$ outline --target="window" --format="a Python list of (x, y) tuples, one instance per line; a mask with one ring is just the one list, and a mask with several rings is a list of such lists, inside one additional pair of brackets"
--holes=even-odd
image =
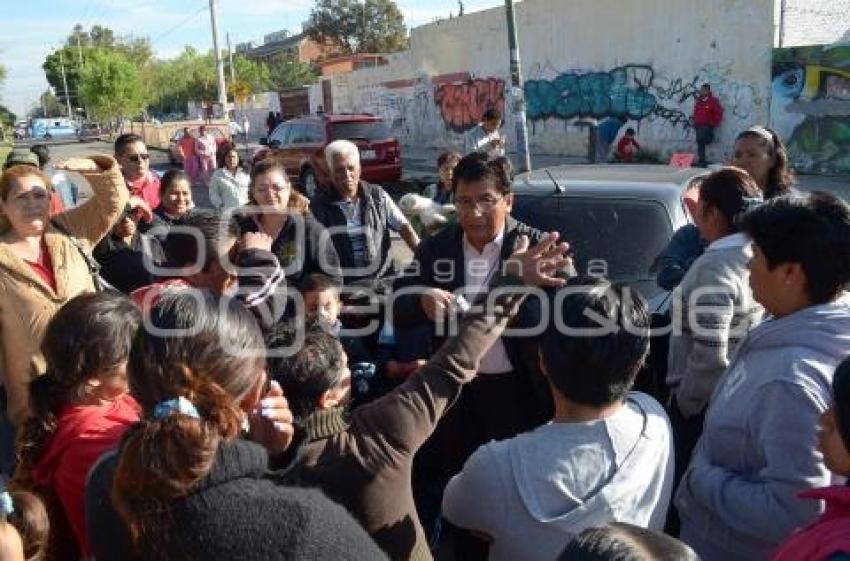
[(346, 139), (347, 140), (365, 140), (370, 141), (391, 139), (392, 135), (386, 123), (379, 121), (365, 122), (357, 122), (333, 123), (330, 128), (330, 140)]
[(305, 126), (304, 133), (305, 143), (311, 143), (320, 144), (324, 142), (324, 137), (323, 130), (321, 126), (317, 124), (307, 124)]
[[(565, 241), (569, 242), (577, 271), (582, 275), (592, 271), (604, 272), (606, 277), (613, 281), (630, 283), (655, 279), (651, 269), (656, 257), (666, 246), (672, 235), (672, 224), (666, 209), (659, 202), (582, 197), (558, 196), (525, 196), (517, 195), (512, 214), (517, 219), (543, 231), (559, 231)], [(659, 291), (652, 281), (649, 290)], [(643, 291), (646, 298), (652, 298), (654, 294)]]
[(285, 123), (280, 125), (274, 130), (269, 138), (269, 145), (273, 142), (283, 145), (287, 143), (290, 136), (292, 125)]
[(289, 144), (303, 144), (305, 141), (305, 125), (301, 124), (291, 124), (292, 131), (287, 142)]

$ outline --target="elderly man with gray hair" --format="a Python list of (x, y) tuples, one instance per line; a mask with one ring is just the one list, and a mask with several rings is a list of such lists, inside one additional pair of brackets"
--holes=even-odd
[(353, 282), (370, 284), (391, 274), (393, 269), (389, 253), (391, 244), (390, 231), (398, 232), (413, 252), (419, 244), (419, 238), (400, 209), (382, 187), (361, 180), (360, 152), (356, 145), (348, 140), (337, 140), (329, 144), (324, 150), (333, 188), (319, 193), (311, 203), (311, 210), (316, 218), (327, 228), (340, 259), (345, 285)]

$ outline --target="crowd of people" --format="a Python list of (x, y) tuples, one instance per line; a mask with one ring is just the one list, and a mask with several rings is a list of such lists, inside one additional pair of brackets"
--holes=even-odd
[[(692, 222), (676, 232), (656, 262), (657, 283), (671, 292), (665, 387), (654, 396), (633, 390), (654, 348), (656, 321), (642, 296), (627, 286), (574, 271), (569, 240), (513, 219), (512, 169), (505, 156), (500, 114), (493, 109), (467, 140), (467, 153), (446, 152), (438, 159), (439, 181), (422, 195), (456, 210), (456, 220), (430, 232), (418, 231), (385, 189), (362, 180), (357, 146), (337, 140), (324, 150), (331, 181), (310, 201), (296, 190), (279, 162), (263, 160), (246, 173), (235, 150), (224, 150), (213, 173), (204, 146), (185, 143), (196, 163), (157, 176), (142, 138), (131, 134), (117, 138), (113, 155), (68, 160), (41, 171), (50, 158), (14, 152), (0, 179), (0, 352), (2, 358), (0, 560), (256, 559), (447, 560), (845, 560), (850, 558), (850, 488), (842, 484), (850, 469), (850, 295), (850, 205), (830, 194), (797, 192), (782, 141), (769, 129), (753, 126), (736, 137), (733, 164), (699, 175), (681, 195)], [(94, 193), (83, 203), (70, 199), (57, 209), (52, 201), (70, 172), (82, 174)], [(412, 261), (400, 272), (391, 252), (392, 231), (414, 252)], [(206, 173), (213, 208), (195, 208), (191, 186)], [(626, 131), (624, 151), (634, 153), (634, 135)]]

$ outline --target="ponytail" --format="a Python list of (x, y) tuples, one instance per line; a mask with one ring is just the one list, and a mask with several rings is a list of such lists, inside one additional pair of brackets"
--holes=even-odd
[(220, 443), (238, 437), (241, 426), (242, 414), (230, 396), (217, 384), (194, 374), (185, 365), (181, 369), (187, 388), (187, 397), (181, 397), (196, 407), (191, 413), (178, 410), (147, 416), (125, 433), (118, 460), (111, 491), (112, 502), (129, 531), (133, 544), (137, 547), (146, 537), (161, 534), (163, 513), (170, 502), (190, 494), (211, 471)]

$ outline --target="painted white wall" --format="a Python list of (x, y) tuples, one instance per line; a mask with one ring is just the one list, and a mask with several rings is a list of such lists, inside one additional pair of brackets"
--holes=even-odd
[[(526, 0), (515, 5), (524, 79), (542, 81), (542, 86), (552, 85), (566, 104), (558, 115), (529, 121), (531, 149), (536, 153), (579, 155), (587, 154), (587, 130), (575, 125), (580, 119), (566, 107), (577, 101), (608, 103), (613, 99), (645, 100), (641, 118), (631, 121), (643, 146), (666, 153), (695, 150), (695, 141), (687, 120), (691, 116), (695, 89), (703, 82), (711, 83), (727, 112), (708, 157), (716, 161), (728, 157), (735, 134), (750, 125), (767, 123), (774, 22), (774, 0), (639, 0)], [(464, 72), (479, 80), (495, 79), (510, 83), (505, 10), (501, 7), (412, 29), (410, 51), (396, 55), (388, 66), (367, 69), (332, 78), (335, 111), (368, 111), (385, 116), (405, 145), (437, 147), (460, 146), (462, 137), (437, 98), (442, 84), (433, 83), (437, 77)], [(575, 80), (603, 91), (575, 91), (560, 85)], [(508, 111), (505, 128), (514, 143), (514, 116)], [(454, 104), (448, 115), (462, 115), (463, 105)], [(623, 83), (605, 86), (612, 76)], [(528, 105), (540, 107), (540, 95)], [(506, 94), (508, 108), (512, 105), (510, 91)], [(398, 81), (410, 81), (398, 88)]]
[[(837, 42), (850, 42), (850, 0), (776, 0), (777, 18), (784, 3), (784, 29), (782, 47), (825, 44)], [(777, 19), (777, 32), (775, 45), (779, 47), (779, 20)]]

